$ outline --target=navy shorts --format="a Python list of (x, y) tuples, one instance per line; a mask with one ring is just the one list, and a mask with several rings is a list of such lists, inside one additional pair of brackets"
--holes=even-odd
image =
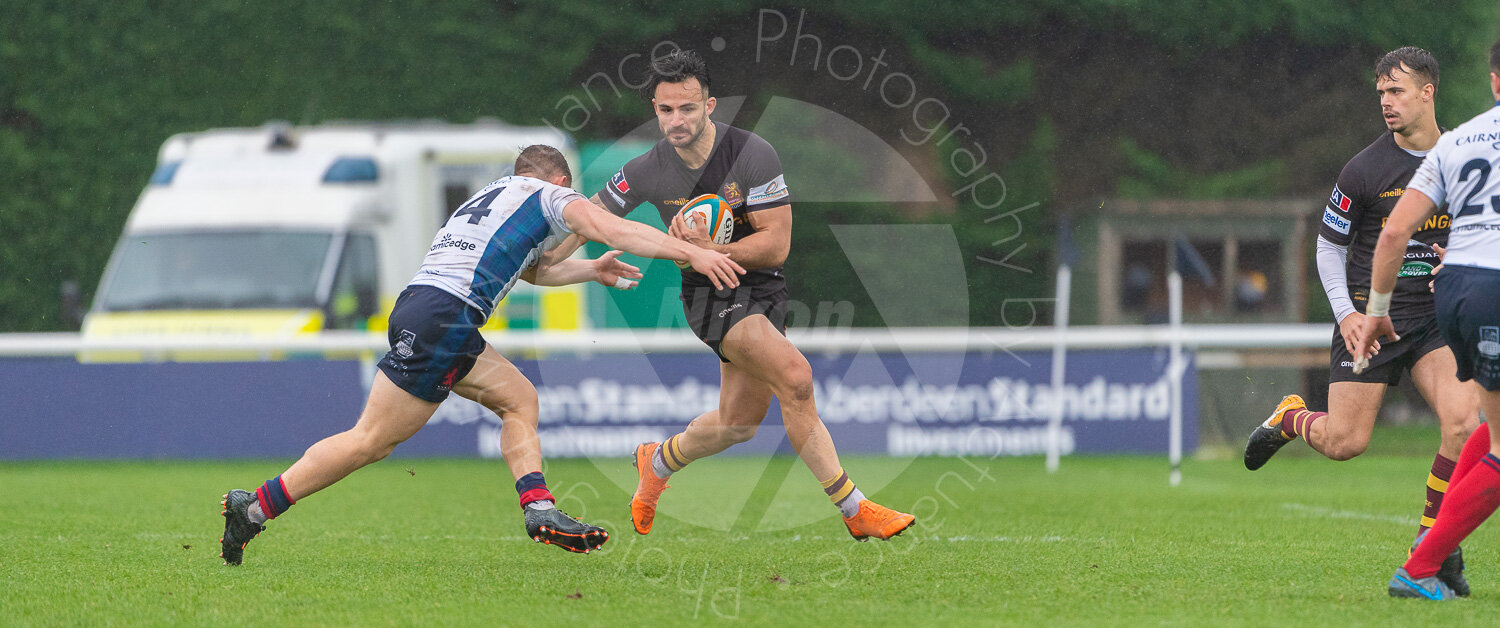
[(743, 285), (734, 290), (717, 290), (711, 287), (683, 287), (681, 295), (687, 322), (695, 334), (717, 354), (722, 362), (730, 362), (722, 351), (721, 344), (728, 331), (737, 323), (752, 315), (759, 314), (766, 316), (778, 332), (785, 334), (787, 313), (785, 288), (780, 286), (769, 287)]
[(1460, 381), (1475, 380), (1487, 391), (1500, 391), (1500, 271), (1475, 267), (1446, 265), (1435, 279), (1435, 298), (1438, 324), (1447, 343), (1453, 350), (1457, 364), (1457, 376)]
[(1338, 326), (1334, 325), (1331, 351), (1331, 360), (1330, 382), (1350, 382), (1383, 383), (1393, 386), (1400, 383), (1403, 372), (1409, 372), (1415, 363), (1427, 354), (1446, 345), (1434, 316), (1419, 316), (1412, 318), (1393, 319), (1393, 324), (1400, 340), (1394, 343), (1382, 339), (1379, 353), (1371, 357), (1369, 366), (1361, 374), (1355, 374), (1352, 369), (1354, 357), (1347, 349)]
[(389, 317), (388, 338), (391, 348), (377, 365), (393, 383), (415, 396), (428, 401), (441, 402), (450, 394), (453, 385), (467, 375), (484, 349), (486, 344), (478, 329), (484, 322), (484, 314), (449, 292), (430, 286), (408, 286), (399, 296)]

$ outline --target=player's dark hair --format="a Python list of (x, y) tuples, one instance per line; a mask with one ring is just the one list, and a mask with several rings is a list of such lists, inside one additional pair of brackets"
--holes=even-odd
[(1417, 79), (1419, 86), (1431, 83), (1437, 89), (1439, 82), (1439, 66), (1437, 60), (1426, 50), (1411, 45), (1388, 52), (1376, 61), (1375, 72), (1377, 79), (1381, 78), (1394, 80), (1393, 72), (1403, 69)]
[(514, 174), (521, 176), (527, 176), (543, 179), (548, 179), (558, 175), (564, 175), (571, 183), (573, 179), (570, 168), (564, 155), (557, 149), (551, 146), (538, 144), (524, 147), (516, 159), (514, 166)]
[(1497, 40), (1490, 50), (1490, 67), (1493, 72), (1500, 74), (1500, 40)]
[(696, 78), (704, 90), (705, 96), (709, 93), (710, 79), (706, 62), (695, 52), (688, 50), (678, 50), (654, 60), (647, 71), (643, 94), (649, 100), (654, 98), (657, 86), (662, 83), (682, 83), (691, 78)]

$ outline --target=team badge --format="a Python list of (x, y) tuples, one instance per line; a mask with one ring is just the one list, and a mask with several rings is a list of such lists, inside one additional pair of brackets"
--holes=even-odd
[(1483, 326), (1479, 328), (1480, 334), (1480, 339), (1477, 345), (1478, 352), (1487, 359), (1495, 359), (1500, 358), (1500, 327), (1494, 326)]
[(742, 194), (738, 187), (738, 182), (730, 182), (721, 187), (720, 195), (729, 206), (734, 207), (741, 205), (744, 199)]
[(629, 193), (630, 189), (630, 186), (623, 173), (623, 169), (614, 175), (611, 180), (612, 183), (617, 190), (622, 193)]
[(1351, 202), (1350, 198), (1345, 195), (1336, 185), (1331, 195), (1329, 202), (1330, 206), (1338, 208), (1341, 212), (1346, 212), (1350, 209)]
[(401, 330), (397, 344), (393, 348), (398, 356), (404, 359), (410, 359), (414, 354), (414, 344), (417, 339), (415, 333), (405, 329)]

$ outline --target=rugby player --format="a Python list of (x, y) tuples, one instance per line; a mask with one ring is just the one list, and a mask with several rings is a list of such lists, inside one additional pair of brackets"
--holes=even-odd
[(1395, 288), (1392, 313), (1402, 340), (1378, 344), (1368, 369), (1353, 369), (1354, 335), (1365, 318), (1372, 254), (1384, 224), (1426, 153), (1435, 145), (1442, 131), (1435, 120), (1434, 101), (1438, 83), (1438, 63), (1426, 50), (1406, 46), (1383, 55), (1376, 63), (1376, 86), (1387, 130), (1346, 164), (1325, 208), (1317, 242), (1317, 260), (1320, 277), (1338, 322), (1332, 337), (1328, 413), (1309, 411), (1300, 395), (1287, 395), (1268, 418), (1250, 434), (1244, 455), (1245, 466), (1252, 471), (1261, 467), (1284, 445), (1301, 435), (1312, 448), (1332, 460), (1349, 460), (1366, 450), (1385, 391), (1407, 372), (1441, 424), (1441, 441), (1426, 483), (1427, 497), (1418, 533), (1432, 526), (1465, 440), (1478, 424), (1477, 396), (1453, 377), (1454, 355), (1437, 330), (1429, 284), (1448, 235), (1448, 216), (1438, 216), (1418, 226), (1404, 252), (1404, 262)]
[[(709, 119), (717, 103), (710, 93), (710, 79), (705, 62), (692, 51), (678, 51), (652, 63), (643, 92), (651, 101), (664, 138), (644, 154), (629, 161), (591, 200), (620, 217), (644, 202), (655, 204), (673, 237), (728, 254), (748, 270), (739, 289), (719, 290), (697, 271), (683, 270), (681, 298), (689, 326), (721, 359), (721, 394), (718, 408), (695, 418), (684, 431), (662, 441), (640, 445), (634, 453), (639, 482), (630, 504), (633, 526), (640, 535), (650, 533), (659, 499), (669, 477), (689, 463), (750, 439), (766, 416), (773, 394), (779, 401), (788, 440), (838, 509), (852, 537), (887, 539), (907, 529), (916, 518), (869, 501), (841, 467), (832, 438), (817, 414), (810, 364), (785, 337), (786, 295), (783, 264), (790, 251), (792, 219), (791, 195), (774, 148), (759, 135)], [(677, 214), (687, 200), (702, 194), (717, 194), (733, 208), (734, 226), (730, 244), (710, 243), (705, 225), (689, 226)]]
[[(1393, 292), (1399, 292), (1399, 272), (1406, 243), (1438, 209), (1446, 204), (1445, 216), (1451, 216), (1451, 233), (1442, 271), (1434, 280), (1437, 325), (1456, 358), (1456, 378), (1474, 390), (1487, 417), (1500, 416), (1500, 44), (1499, 40), (1490, 48), (1491, 90), (1496, 105), (1443, 136), (1423, 161), (1393, 212), (1375, 250), (1366, 316), (1356, 333), (1355, 352), (1361, 367), (1376, 353), (1374, 347), (1381, 337), (1399, 343), (1406, 333), (1394, 319)], [(1460, 467), (1471, 467), (1455, 479), (1433, 526), (1387, 584), (1391, 596), (1446, 600), (1461, 594), (1442, 577), (1443, 564), (1462, 541), (1500, 506), (1500, 438), (1490, 430), (1475, 431), (1460, 461)]]
[(254, 492), (236, 489), (224, 495), (222, 554), (226, 564), (241, 564), (245, 545), (263, 529), (266, 520), (277, 517), (300, 500), (331, 485), (356, 470), (383, 458), (423, 426), (451, 391), (481, 404), (500, 416), (502, 453), (514, 477), (528, 535), (536, 540), (585, 554), (608, 540), (607, 531), (558, 512), (544, 479), (537, 431), (538, 403), (536, 390), (520, 371), (485, 341), (478, 330), (519, 278), (538, 285), (563, 285), (594, 280), (611, 287), (630, 288), (641, 275), (637, 269), (616, 259), (620, 251), (611, 251), (596, 260), (573, 260), (557, 254), (558, 245), (572, 234), (642, 256), (686, 262), (715, 286), (734, 287), (744, 270), (725, 254), (699, 248), (650, 228), (608, 214), (568, 187), (572, 177), (567, 162), (557, 149), (541, 145), (524, 148), (515, 164), (514, 174), (491, 183), (458, 208), (439, 231), (417, 274), (399, 297), (389, 318), (389, 352), (380, 360), (364, 410), (353, 428), (313, 444), (297, 462)]

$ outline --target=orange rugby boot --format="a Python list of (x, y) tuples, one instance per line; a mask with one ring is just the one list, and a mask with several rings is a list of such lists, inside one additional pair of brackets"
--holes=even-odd
[(659, 497), (664, 489), (669, 487), (665, 479), (658, 477), (652, 467), (652, 458), (660, 443), (644, 443), (637, 447), (633, 462), (638, 471), (638, 486), (631, 499), (630, 508), (632, 521), (635, 531), (642, 535), (648, 534), (651, 530)]
[(871, 537), (886, 540), (903, 532), (914, 523), (915, 519), (913, 515), (892, 510), (867, 499), (859, 501), (859, 510), (853, 518), (844, 518), (844, 522), (855, 540), (864, 541)]

